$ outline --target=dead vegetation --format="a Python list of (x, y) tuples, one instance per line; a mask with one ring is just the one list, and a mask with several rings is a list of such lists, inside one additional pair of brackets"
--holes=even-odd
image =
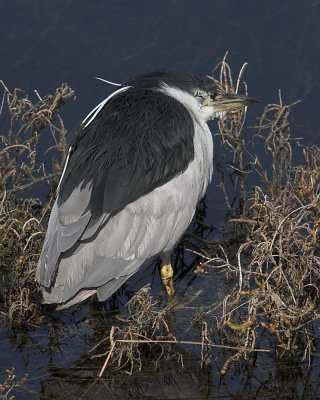
[[(220, 121), (220, 134), (225, 147), (232, 155), (231, 173), (237, 194), (236, 198), (226, 185), (226, 169), (221, 169), (221, 188), (225, 196), (228, 214), (222, 240), (217, 243), (212, 243), (210, 252), (206, 251), (203, 257), (202, 268), (224, 269), (227, 274), (237, 278), (237, 282), (232, 292), (227, 295), (220, 306), (221, 318), (216, 328), (223, 330), (230, 343), (237, 343), (243, 354), (256, 348), (262, 336), (275, 338), (277, 348), (284, 352), (294, 352), (309, 360), (315, 348), (314, 337), (311, 324), (319, 318), (318, 308), (320, 259), (318, 242), (320, 217), (320, 183), (319, 179), (320, 167), (320, 150), (316, 145), (309, 148), (300, 144), (290, 136), (289, 115), (293, 105), (284, 105), (279, 92), (279, 104), (270, 104), (265, 108), (258, 125), (254, 127), (254, 142), (262, 141), (265, 153), (262, 157), (252, 153), (253, 147), (243, 139), (243, 123), (245, 116), (245, 111), (236, 112)], [(228, 65), (223, 61), (221, 65), (221, 80), (226, 91), (238, 90), (238, 83), (234, 88)], [(303, 156), (301, 164), (295, 165), (291, 156), (300, 152)], [(252, 188), (248, 183), (249, 177), (256, 184)]]
[[(36, 92), (33, 101), (20, 89), (9, 90), (1, 80), (0, 82), (3, 91), (0, 109), (0, 118), (2, 129), (6, 126), (6, 132), (0, 135), (0, 271), (4, 279), (3, 296), (1, 310), (4, 316), (8, 317), (14, 323), (26, 322), (35, 323), (41, 298), (34, 280), (36, 266), (41, 249), (45, 231), (46, 220), (50, 211), (53, 194), (49, 199), (47, 204), (43, 204), (31, 195), (27, 196), (22, 194), (28, 189), (30, 193), (35, 194), (34, 186), (42, 182), (50, 182), (52, 186), (55, 179), (60, 173), (66, 150), (66, 130), (58, 111), (67, 99), (73, 96), (73, 90), (64, 83), (53, 94), (42, 97)], [(47, 156), (53, 160), (52, 164), (43, 162)]]
[(10, 394), (12, 391), (17, 388), (23, 389), (25, 386), (27, 382), (28, 376), (27, 374), (18, 380), (16, 378), (15, 370), (14, 368), (10, 368), (6, 370), (7, 376), (4, 382), (0, 384), (0, 398), (3, 399), (10, 400), (14, 400), (15, 396)]
[[(91, 351), (94, 354), (92, 358), (102, 357), (107, 356), (99, 375), (101, 377), (107, 365), (120, 369), (128, 367), (130, 375), (137, 365), (140, 371), (142, 367), (142, 355), (147, 347), (147, 352), (152, 353), (152, 358), (156, 369), (159, 361), (165, 352), (165, 345), (177, 340), (171, 335), (170, 322), (170, 313), (171, 309), (170, 304), (164, 307), (150, 295), (150, 285), (147, 285), (138, 291), (129, 301), (127, 305), (127, 314), (126, 318), (117, 317), (120, 326), (112, 326), (109, 335), (101, 340)], [(111, 346), (105, 353), (95, 354), (97, 349), (107, 341), (107, 347)], [(161, 345), (154, 349), (151, 347), (156, 344)]]
[[(249, 134), (245, 136), (246, 109), (230, 113), (219, 122), (219, 133), (225, 157), (216, 157), (216, 165), (221, 177), (220, 188), (224, 194), (226, 209), (226, 223), (216, 240), (204, 239), (200, 234), (208, 227), (201, 221), (196, 221), (197, 229), (189, 234), (187, 247), (198, 259), (197, 273), (215, 273), (223, 271), (228, 279), (234, 279), (234, 286), (219, 305), (213, 305), (201, 318), (199, 341), (190, 342), (175, 336), (171, 325), (173, 304), (163, 306), (150, 296), (150, 287), (143, 288), (129, 301), (126, 315), (118, 318), (111, 330), (91, 351), (92, 357), (105, 357), (105, 363), (100, 372), (100, 377), (106, 368), (125, 369), (130, 373), (136, 368), (140, 369), (148, 354), (152, 351), (155, 367), (162, 356), (172, 355), (172, 345), (179, 344), (200, 347), (202, 364), (210, 363), (210, 352), (216, 346), (232, 352), (224, 361), (221, 373), (226, 374), (231, 364), (258, 351), (298, 354), (300, 358), (310, 358), (316, 349), (312, 328), (312, 323), (318, 319), (319, 256), (318, 239), (320, 226), (319, 199), (320, 150), (317, 146), (307, 147), (292, 138), (289, 123), (289, 115), (294, 104), (284, 105), (279, 92), (279, 104), (268, 105)], [(15, 322), (38, 323), (40, 314), (38, 307), (40, 297), (33, 278), (45, 230), (44, 226), (52, 204), (52, 194), (46, 206), (33, 198), (19, 199), (17, 194), (37, 183), (56, 178), (66, 154), (65, 129), (57, 110), (74, 92), (64, 84), (52, 96), (40, 97), (33, 103), (18, 89), (11, 93), (2, 82), (4, 91), (0, 114), (8, 116), (8, 135), (1, 137), (0, 160), (0, 272), (4, 275), (5, 289), (2, 309), (3, 315)], [(224, 59), (218, 66), (219, 76), (215, 81), (222, 90), (229, 93), (238, 92), (242, 86), (247, 95), (247, 86), (241, 82), (245, 67), (241, 69), (237, 81), (233, 82), (230, 68)], [(38, 156), (40, 139), (44, 133), (52, 139), (48, 150), (53, 151), (54, 161), (50, 169)], [(302, 154), (300, 163), (293, 162), (293, 154)], [(176, 359), (183, 364), (183, 360), (177, 352)], [(259, 149), (264, 148), (264, 154), (259, 154)], [(261, 345), (268, 343), (268, 348)]]
[[(74, 95), (73, 90), (64, 83), (58, 88), (53, 95), (48, 95), (42, 98), (36, 90), (36, 100), (32, 101), (21, 89), (10, 91), (1, 80), (0, 82), (3, 92), (0, 108), (0, 117), (7, 126), (7, 133), (0, 136), (1, 143), (0, 152), (0, 188), (8, 193), (21, 191), (29, 188), (36, 184), (57, 176), (61, 170), (61, 165), (66, 155), (66, 130), (58, 111), (69, 97)], [(54, 161), (50, 172), (47, 172), (44, 162), (39, 161), (40, 154), (38, 148), (40, 142), (45, 143), (52, 143), (47, 149), (44, 155), (49, 155)], [(52, 140), (43, 141), (42, 134), (50, 135)], [(50, 153), (54, 148), (55, 152), (51, 155)]]

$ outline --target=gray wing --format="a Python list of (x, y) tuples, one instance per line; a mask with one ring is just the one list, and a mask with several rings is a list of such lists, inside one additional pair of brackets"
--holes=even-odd
[(103, 212), (116, 213), (125, 206), (157, 187), (167, 182), (183, 171), (194, 157), (193, 139), (194, 135), (194, 124), (189, 111), (178, 101), (172, 97), (158, 91), (134, 88), (128, 88), (108, 100), (89, 125), (81, 126), (71, 139), (70, 159), (62, 179), (58, 202), (59, 207), (67, 201), (76, 187), (87, 189), (90, 183), (90, 194), (89, 207), (94, 218), (99, 217)]
[[(177, 156), (177, 148), (163, 148), (166, 158), (156, 157), (157, 179), (147, 180), (149, 166), (141, 176), (134, 168), (134, 179), (127, 184), (132, 185), (140, 179), (145, 181), (137, 193), (134, 200), (127, 198), (127, 191), (120, 194), (123, 206), (116, 211), (113, 206), (114, 201), (107, 207), (101, 207), (98, 202), (109, 205), (107, 197), (112, 195), (114, 188), (107, 183), (101, 193), (92, 181), (81, 181), (61, 200), (60, 193), (51, 213), (48, 229), (37, 270), (37, 279), (41, 286), (46, 303), (63, 303), (67, 306), (78, 302), (97, 290), (98, 297), (102, 300), (108, 297), (144, 263), (154, 256), (162, 252), (171, 251), (191, 221), (198, 201), (204, 193), (212, 172), (212, 141), (210, 132), (207, 126), (199, 126), (195, 121), (193, 142), (194, 156), (191, 162), (189, 155), (175, 172), (175, 176), (171, 176), (164, 162)], [(65, 176), (71, 177), (76, 164), (72, 163)], [(90, 208), (94, 199), (95, 207)], [(184, 149), (184, 144), (180, 141), (180, 146)], [(158, 137), (160, 131), (155, 131)]]
[(127, 205), (156, 188), (164, 184), (186, 169), (189, 163), (194, 157), (194, 148), (193, 144), (194, 128), (192, 117), (183, 105), (171, 97), (157, 91), (131, 88), (123, 88), (115, 93), (109, 101), (105, 101), (90, 123), (82, 124), (71, 140), (71, 146), (59, 187), (59, 194), (53, 208), (45, 241), (38, 268), (37, 278), (42, 286), (49, 288), (53, 285), (60, 259), (68, 251), (79, 246), (79, 241), (90, 241), (103, 224)]
[[(122, 210), (102, 223), (93, 236), (89, 237), (85, 225), (90, 223), (82, 216), (76, 221), (66, 226), (61, 225), (56, 203), (51, 216), (46, 241), (40, 262), (45, 262), (47, 252), (48, 258), (53, 257), (53, 263), (56, 262), (54, 254), (58, 253), (57, 249), (62, 252), (53, 285), (47, 285), (46, 275), (40, 276), (45, 269), (39, 269), (38, 279), (44, 287), (44, 298), (46, 303), (63, 303), (77, 295), (81, 297), (84, 290), (96, 289), (100, 300), (106, 299), (120, 287), (122, 283), (135, 273), (147, 260), (164, 251), (171, 251), (188, 226), (193, 216), (199, 195), (190, 185), (193, 180), (194, 171), (191, 165), (185, 172), (166, 184), (156, 189), (127, 206)], [(75, 237), (80, 234), (75, 245), (66, 250), (73, 242)], [(74, 237), (74, 228), (76, 224), (79, 232)], [(68, 306), (79, 301), (68, 302)]]

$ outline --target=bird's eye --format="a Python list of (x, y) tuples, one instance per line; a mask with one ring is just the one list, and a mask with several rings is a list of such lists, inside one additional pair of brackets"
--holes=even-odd
[(212, 100), (218, 100), (216, 99), (220, 97), (221, 95), (222, 97), (222, 92), (218, 90), (217, 90), (210, 95), (210, 96)]
[(198, 97), (202, 99), (206, 98), (205, 97), (205, 94), (202, 92), (196, 92), (196, 97)]

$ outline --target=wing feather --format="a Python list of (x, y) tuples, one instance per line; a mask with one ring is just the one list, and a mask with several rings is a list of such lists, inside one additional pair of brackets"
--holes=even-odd
[(61, 303), (67, 302), (82, 291), (96, 288), (100, 301), (108, 297), (143, 264), (159, 253), (171, 251), (190, 223), (192, 218), (203, 186), (207, 184), (210, 177), (205, 177), (199, 167), (199, 162), (195, 158), (186, 170), (164, 185), (141, 197), (107, 220), (96, 235), (93, 241), (86, 242), (78, 241), (78, 250), (70, 256), (62, 256), (57, 275), (55, 285), (47, 297), (47, 301)]
[[(171, 251), (185, 231), (193, 216), (198, 200), (202, 196), (211, 177), (212, 165), (212, 141), (209, 129), (196, 125), (195, 137), (192, 141), (192, 152), (186, 152), (186, 144), (179, 138), (180, 151), (178, 144), (169, 140), (167, 144), (162, 142), (155, 145), (155, 151), (159, 156), (154, 166), (149, 163), (156, 155), (139, 149), (132, 175), (132, 164), (124, 162), (121, 168), (110, 161), (109, 168), (105, 165), (94, 164), (95, 174), (89, 182), (84, 179), (83, 171), (77, 170), (86, 168), (86, 162), (90, 168), (90, 158), (85, 158), (83, 165), (79, 164), (82, 153), (77, 150), (78, 142), (74, 141), (74, 149), (69, 158), (70, 165), (66, 167), (57, 200), (51, 214), (48, 229), (38, 267), (37, 278), (42, 286), (45, 302), (73, 304), (75, 298), (85, 298), (92, 290), (96, 290), (101, 301), (108, 297), (143, 264), (159, 253)], [(162, 126), (162, 131), (157, 130), (156, 136), (164, 135), (167, 129), (171, 132), (173, 127)], [(155, 120), (161, 117), (155, 110), (149, 111)], [(208, 165), (204, 167), (202, 159), (208, 159)], [(94, 119), (87, 128), (96, 126)], [(185, 152), (183, 160), (175, 161)], [(103, 154), (99, 157), (95, 154), (96, 160), (100, 160)], [(170, 170), (174, 165), (174, 175)]]
[(59, 207), (63, 207), (73, 195), (76, 187), (87, 191), (90, 186), (89, 208), (94, 219), (103, 212), (115, 213), (130, 203), (172, 179), (175, 175), (184, 171), (194, 156), (193, 138), (194, 134), (194, 123), (189, 111), (177, 100), (157, 90), (128, 88), (114, 96), (104, 104), (89, 125), (81, 125), (72, 138), (70, 145), (69, 161), (61, 181), (58, 202)]
[[(121, 248), (126, 233), (123, 227), (139, 230), (143, 228), (133, 227), (134, 219), (126, 212), (121, 215), (121, 220), (115, 215), (128, 204), (168, 181), (176, 174), (184, 170), (193, 157), (193, 142), (194, 128), (192, 119), (188, 111), (176, 100), (158, 91), (128, 88), (119, 90), (100, 104), (90, 117), (90, 121), (83, 124), (73, 137), (59, 186), (57, 200), (53, 208), (48, 229), (39, 263), (37, 278), (42, 285), (49, 287), (53, 284), (60, 259), (65, 252), (69, 254), (77, 252), (78, 241), (93, 240), (100, 228), (114, 215), (112, 227), (107, 236), (110, 244), (107, 253), (113, 255)], [(126, 246), (130, 247), (134, 240), (129, 238)], [(167, 119), (163, 118), (162, 112), (167, 113)], [(117, 220), (122, 228), (117, 228)]]

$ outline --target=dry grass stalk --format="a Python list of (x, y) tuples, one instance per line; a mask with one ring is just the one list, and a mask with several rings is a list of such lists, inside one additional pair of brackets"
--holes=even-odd
[[(39, 306), (41, 298), (34, 280), (36, 267), (44, 236), (45, 230), (43, 223), (47, 219), (52, 203), (52, 196), (45, 207), (35, 198), (22, 199), (22, 192), (41, 182), (48, 181), (59, 175), (66, 152), (66, 130), (58, 111), (67, 99), (74, 96), (73, 90), (65, 84), (55, 90), (54, 94), (41, 98), (38, 91), (34, 102), (20, 89), (9, 90), (1, 80), (0, 85), (3, 91), (0, 109), (0, 120), (7, 129), (7, 134), (0, 136), (0, 269), (5, 281), (6, 287), (2, 304), (2, 314), (12, 322), (17, 323), (33, 323), (37, 321), (39, 312)], [(50, 170), (39, 160), (40, 156), (39, 147), (45, 148), (47, 144), (46, 154), (51, 149), (54, 161)], [(14, 197), (17, 192), (20, 197)]]
[(42, 245), (45, 229), (42, 225), (41, 222), (47, 213), (47, 209), (41, 210), (42, 205), (36, 200), (16, 200), (12, 195), (4, 194), (7, 198), (0, 202), (0, 258), (1, 272), (5, 277), (5, 281), (7, 288), (5, 294), (2, 308), (6, 316), (11, 322), (18, 323), (34, 323), (39, 310), (39, 306), (41, 302), (41, 297), (34, 279), (35, 275), (35, 271)]
[[(20, 191), (32, 187), (33, 185), (55, 177), (61, 170), (61, 164), (64, 160), (66, 155), (66, 130), (62, 120), (58, 112), (67, 99), (74, 96), (73, 90), (64, 83), (58, 88), (53, 95), (48, 95), (42, 98), (36, 91), (37, 97), (33, 103), (28, 96), (20, 89), (15, 89), (11, 91), (7, 88), (3, 81), (0, 81), (3, 91), (2, 99), (0, 109), (0, 118), (7, 123), (7, 134), (0, 136), (0, 188), (8, 193)], [(53, 148), (56, 150), (55, 156), (56, 158), (51, 172), (47, 172), (45, 165), (38, 160), (39, 155), (38, 146), (40, 139), (53, 142), (52, 147), (48, 148), (47, 152)], [(45, 139), (42, 138), (42, 133), (46, 135)]]
[[(116, 368), (123, 368), (128, 366), (131, 374), (136, 364), (141, 371), (142, 365), (141, 355), (143, 351), (142, 346), (149, 342), (149, 351), (150, 349), (150, 342), (175, 339), (172, 335), (169, 325), (170, 315), (170, 305), (163, 307), (156, 301), (153, 298), (150, 293), (150, 285), (147, 285), (138, 291), (130, 300), (127, 305), (128, 316), (125, 318), (118, 317), (119, 322), (123, 324), (123, 329), (118, 326), (113, 326), (108, 337), (99, 342), (91, 351), (95, 351), (102, 344), (109, 340), (111, 348), (106, 352), (94, 355), (93, 358), (107, 355), (106, 365), (108, 363)], [(164, 346), (161, 346), (161, 350), (156, 359), (156, 365), (164, 352)]]
[[(248, 350), (256, 347), (257, 338), (267, 333), (276, 339), (278, 347), (286, 351), (301, 351), (304, 358), (311, 355), (313, 348), (312, 322), (319, 318), (317, 299), (319, 295), (320, 267), (319, 248), (318, 244), (320, 221), (320, 150), (316, 145), (310, 148), (300, 145), (304, 158), (304, 164), (295, 166), (292, 161), (292, 142), (288, 117), (293, 104), (284, 106), (279, 92), (279, 104), (268, 105), (261, 116), (256, 136), (263, 140), (265, 151), (269, 157), (267, 166), (256, 156), (252, 157), (247, 149), (251, 146), (242, 138), (243, 130), (243, 114), (235, 114), (230, 118), (225, 118), (220, 124), (221, 137), (226, 149), (232, 153), (232, 167), (236, 163), (236, 173), (235, 188), (238, 192), (238, 203), (231, 199), (225, 181), (226, 170), (222, 172), (221, 188), (224, 192), (229, 213), (223, 240), (211, 245), (211, 253), (205, 250), (201, 267), (223, 268), (230, 274), (237, 275), (238, 283), (232, 294), (226, 296), (222, 305), (222, 315), (219, 328), (225, 330), (230, 341), (241, 345)], [(236, 90), (232, 85), (231, 71), (223, 60), (221, 67), (221, 81), (231, 92)], [(260, 181), (253, 190), (247, 189), (246, 178), (250, 172), (255, 174), (255, 182)], [(230, 359), (223, 369), (224, 373), (232, 360)], [(244, 161), (249, 157), (248, 168)]]
[(23, 376), (20, 380), (16, 380), (15, 370), (14, 368), (10, 368), (6, 370), (7, 376), (6, 380), (2, 383), (0, 383), (0, 398), (3, 399), (10, 400), (14, 400), (16, 396), (10, 395), (10, 394), (14, 388), (18, 388), (16, 387), (22, 388), (26, 385), (28, 377), (28, 375), (27, 374)]
[[(150, 285), (146, 285), (135, 294), (130, 300), (127, 305), (128, 315), (126, 319), (118, 317), (118, 320), (123, 323), (123, 327), (117, 326), (112, 326), (109, 335), (104, 338), (91, 349), (91, 352), (95, 352), (101, 345), (107, 342), (109, 347), (107, 351), (99, 354), (94, 354), (92, 358), (106, 357), (98, 377), (101, 378), (108, 366), (115, 369), (122, 369), (127, 368), (128, 373), (131, 374), (136, 366), (140, 372), (144, 362), (147, 358), (146, 355), (152, 353), (155, 357), (153, 360), (155, 370), (161, 358), (172, 354), (171, 344), (176, 345), (198, 346), (201, 350), (201, 364), (205, 365), (209, 363), (211, 348), (227, 349), (242, 354), (247, 350), (239, 347), (215, 344), (210, 341), (207, 322), (202, 322), (202, 328), (201, 341), (195, 341), (177, 340), (170, 331), (170, 321), (173, 304), (163, 307), (150, 296)], [(253, 349), (252, 351), (270, 352), (268, 350), (257, 350)], [(183, 364), (182, 356), (178, 358), (179, 362)], [(172, 352), (177, 356), (176, 352)]]

